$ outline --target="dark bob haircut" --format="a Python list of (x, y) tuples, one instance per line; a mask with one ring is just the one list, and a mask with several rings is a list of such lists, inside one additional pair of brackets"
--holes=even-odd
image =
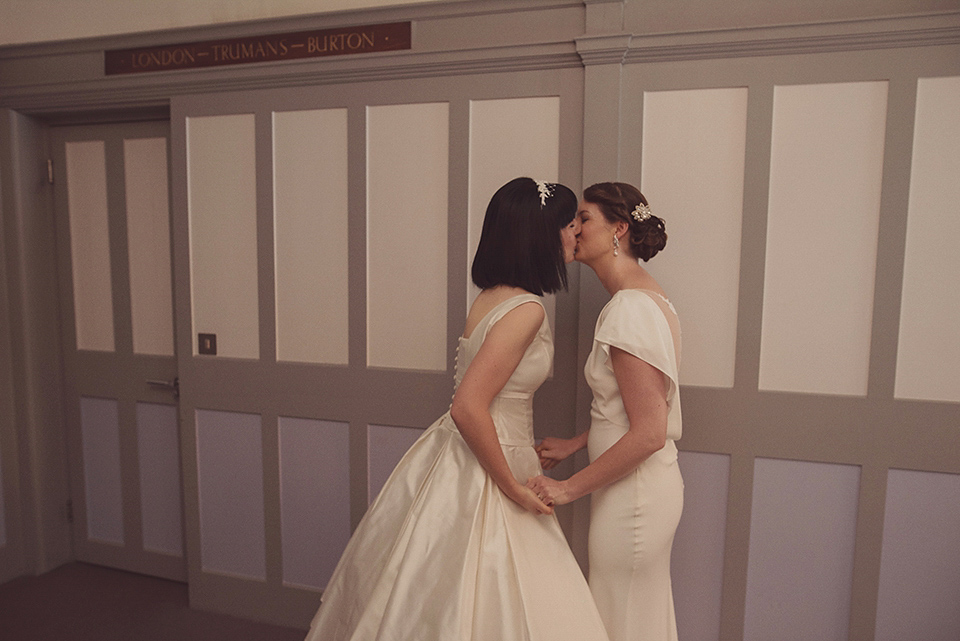
[(481, 289), (504, 285), (519, 287), (537, 295), (555, 292), (567, 288), (567, 275), (560, 230), (571, 222), (576, 214), (578, 202), (576, 195), (567, 187), (558, 183), (546, 183), (551, 191), (542, 204), (537, 182), (530, 178), (522, 177), (510, 181), (497, 190), (487, 206), (480, 240), (472, 266), (472, 281)]

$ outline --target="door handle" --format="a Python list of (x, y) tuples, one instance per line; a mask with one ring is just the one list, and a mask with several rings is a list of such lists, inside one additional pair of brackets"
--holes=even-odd
[(175, 377), (172, 381), (156, 380), (147, 380), (146, 383), (151, 386), (171, 390), (175, 398), (179, 398), (180, 393), (179, 384), (179, 377)]

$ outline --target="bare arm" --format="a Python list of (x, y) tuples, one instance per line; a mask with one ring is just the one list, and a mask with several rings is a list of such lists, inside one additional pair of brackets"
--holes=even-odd
[(451, 415), (465, 441), (483, 467), (507, 496), (530, 511), (546, 514), (552, 513), (552, 508), (541, 501), (534, 492), (516, 480), (508, 465), (497, 436), (496, 429), (488, 407), (510, 378), (542, 324), (544, 313), (541, 305), (526, 303), (510, 311), (491, 328), (480, 349), (468, 368), (454, 396)]
[(588, 466), (564, 481), (556, 481), (542, 476), (530, 481), (527, 485), (545, 497), (546, 502), (558, 505), (570, 502), (622, 478), (650, 456), (665, 446), (668, 408), (666, 398), (668, 381), (663, 373), (644, 361), (616, 347), (611, 347), (611, 361), (629, 422), (628, 431), (614, 444)]

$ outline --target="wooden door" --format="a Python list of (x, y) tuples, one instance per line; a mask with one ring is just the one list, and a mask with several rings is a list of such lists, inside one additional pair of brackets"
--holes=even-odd
[(148, 122), (55, 128), (51, 136), (57, 229), (57, 257), (61, 295), (65, 406), (71, 469), (71, 506), (75, 551), (78, 560), (172, 579), (185, 580), (178, 418), (178, 402), (171, 265), (169, 186), (169, 122)]

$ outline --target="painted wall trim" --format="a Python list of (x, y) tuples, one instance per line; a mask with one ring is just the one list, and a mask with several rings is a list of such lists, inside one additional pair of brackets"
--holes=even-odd
[(630, 42), (630, 50), (625, 57), (625, 63), (640, 63), (708, 59), (800, 54), (960, 44), (960, 11), (935, 15), (900, 18), (883, 18), (815, 24), (693, 32), (681, 34), (659, 34), (634, 36)]
[[(960, 11), (915, 16), (651, 35), (611, 34), (584, 34), (586, 4), (582, 2), (484, 2), (482, 11), (475, 3), (449, 3), (401, 11), (397, 9), (333, 15), (315, 23), (323, 26), (406, 17), (414, 20), (414, 51), (388, 54), (364, 54), (348, 58), (280, 62), (151, 74), (134, 77), (107, 77), (103, 75), (103, 53), (107, 48), (264, 33), (289, 27), (289, 20), (149, 34), (45, 45), (0, 48), (0, 106), (47, 119), (69, 112), (167, 108), (171, 95), (292, 87), (575, 67), (602, 64), (638, 64), (655, 62), (947, 45), (960, 43)], [(546, 28), (539, 42), (516, 43), (505, 39), (500, 28), (532, 12), (543, 12), (558, 23)], [(474, 22), (481, 15), (486, 29), (460, 48), (461, 40), (448, 34), (462, 27), (464, 18)]]

